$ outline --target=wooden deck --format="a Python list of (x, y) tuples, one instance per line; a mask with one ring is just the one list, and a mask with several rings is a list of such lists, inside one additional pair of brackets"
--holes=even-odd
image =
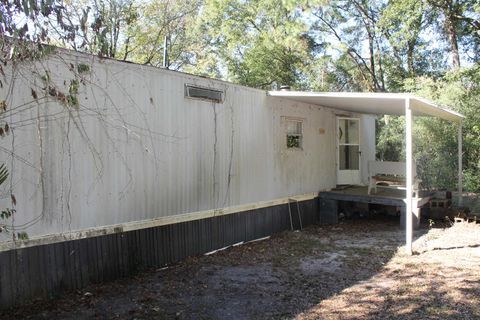
[[(406, 191), (401, 189), (385, 188), (378, 185), (376, 194), (372, 189), (371, 195), (368, 195), (368, 186), (343, 186), (327, 191), (323, 191), (319, 192), (319, 199), (333, 200), (348, 201), (366, 203), (378, 204), (405, 207), (406, 205)], [(420, 197), (413, 197), (413, 207), (419, 208), (426, 204), (430, 200), (431, 196), (430, 193), (420, 192)]]

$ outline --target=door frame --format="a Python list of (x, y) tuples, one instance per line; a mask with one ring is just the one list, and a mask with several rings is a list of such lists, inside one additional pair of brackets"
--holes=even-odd
[[(362, 152), (361, 121), (360, 117), (350, 116), (337, 116), (336, 119), (335, 141), (336, 149), (336, 180), (337, 185), (343, 185), (348, 184), (357, 185), (361, 185)], [(358, 122), (358, 139), (359, 157), (358, 170), (340, 170), (340, 157), (339, 153), (340, 151), (340, 145), (339, 128), (340, 120), (354, 120)], [(351, 145), (357, 145), (356, 143)]]

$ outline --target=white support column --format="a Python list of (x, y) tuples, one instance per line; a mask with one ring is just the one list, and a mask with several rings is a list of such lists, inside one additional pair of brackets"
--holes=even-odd
[(462, 123), (461, 121), (458, 125), (458, 137), (457, 141), (458, 145), (458, 187), (459, 198), (458, 200), (459, 206), (463, 206), (463, 198), (462, 194), (463, 190), (463, 185), (462, 169), (463, 171), (462, 164), (462, 154), (463, 156), (462, 147), (463, 142), (462, 135)]
[(405, 215), (406, 221), (406, 250), (407, 254), (412, 255), (413, 222), (412, 215), (413, 174), (413, 149), (412, 128), (412, 124), (413, 120), (412, 111), (410, 107), (410, 98), (406, 98), (405, 103), (406, 132), (406, 199), (406, 208)]

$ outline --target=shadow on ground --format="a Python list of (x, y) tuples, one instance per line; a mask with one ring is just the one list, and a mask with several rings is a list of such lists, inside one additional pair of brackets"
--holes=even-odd
[[(284, 232), (266, 240), (241, 245), (206, 256), (191, 258), (167, 269), (150, 271), (135, 277), (116, 281), (108, 284), (92, 286), (82, 291), (49, 302), (41, 301), (0, 314), (0, 318), (17, 319), (253, 319), (307, 319), (330, 318), (349, 319), (389, 317), (411, 319), (426, 317), (442, 319), (480, 316), (478, 305), (480, 293), (478, 266), (480, 262), (478, 248), (472, 247), (474, 239), (461, 244), (465, 248), (448, 250), (439, 250), (443, 244), (438, 241), (446, 234), (443, 229), (433, 230), (423, 229), (416, 232), (415, 249), (420, 253), (412, 257), (404, 256), (399, 249), (404, 243), (404, 233), (395, 220), (358, 220), (327, 227), (311, 227), (301, 232)], [(463, 264), (458, 263), (460, 258), (470, 260)], [(455, 247), (454, 242), (444, 247)]]

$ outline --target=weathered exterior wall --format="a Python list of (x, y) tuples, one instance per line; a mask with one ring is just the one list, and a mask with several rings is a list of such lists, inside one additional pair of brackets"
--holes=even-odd
[[(7, 72), (6, 82), (0, 93), (9, 108), (5, 117), (14, 133), (2, 139), (2, 160), (9, 164), (12, 180), (11, 188), (17, 199), (15, 221), (7, 221), (7, 225), (13, 225), (15, 232), (25, 231), (31, 237), (141, 220), (233, 206), (318, 191), (335, 186), (335, 115), (331, 110), (267, 96), (265, 92), (223, 82), (150, 67), (118, 62), (64, 51), (58, 51), (47, 60)], [(303, 150), (287, 150), (285, 134), (281, 119), (285, 116), (303, 119)], [(183, 97), (185, 83), (225, 90), (225, 101), (217, 104)], [(78, 80), (78, 106), (69, 106), (58, 101), (63, 99), (59, 92), (68, 96), (71, 80)], [(12, 205), (5, 198), (0, 204), (4, 208)], [(79, 66), (87, 65), (89, 70), (79, 73)], [(2, 236), (6, 241), (11, 235)], [(3, 190), (8, 194), (10, 186)]]

